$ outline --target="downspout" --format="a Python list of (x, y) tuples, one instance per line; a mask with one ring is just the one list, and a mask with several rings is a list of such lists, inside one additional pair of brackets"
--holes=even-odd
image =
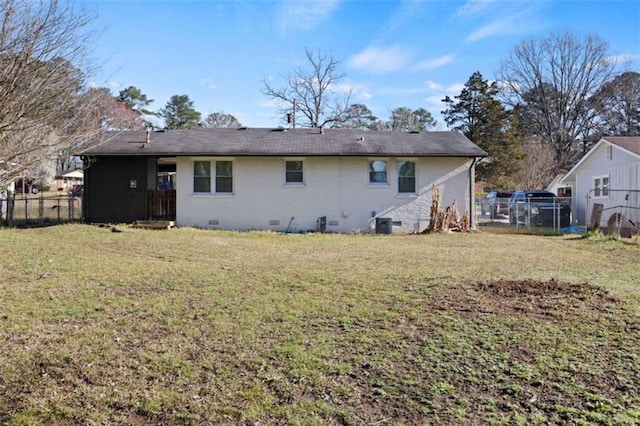
[(469, 194), (470, 210), (469, 208), (470, 214), (470, 225), (471, 229), (476, 229), (475, 199), (475, 165), (478, 161), (478, 157), (473, 157), (472, 162), (469, 168)]

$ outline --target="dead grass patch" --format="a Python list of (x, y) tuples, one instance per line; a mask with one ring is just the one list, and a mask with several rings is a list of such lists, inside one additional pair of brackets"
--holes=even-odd
[[(363, 236), (319, 235), (292, 237), (263, 233), (230, 233), (179, 229), (164, 233), (124, 228), (120, 234), (83, 225), (27, 230), (0, 230), (0, 245), (13, 247), (0, 261), (0, 289), (0, 424), (123, 424), (127, 425), (180, 424), (634, 424), (640, 422), (640, 381), (638, 288), (631, 283), (637, 273), (638, 248), (611, 241), (503, 235)], [(70, 237), (81, 249), (73, 255), (60, 256), (60, 241)]]

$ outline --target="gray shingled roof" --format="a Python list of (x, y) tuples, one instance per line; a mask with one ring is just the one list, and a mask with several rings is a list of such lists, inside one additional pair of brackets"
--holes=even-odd
[(447, 131), (414, 133), (406, 132), (382, 132), (345, 129), (324, 129), (322, 133), (319, 129), (261, 129), (257, 128), (229, 129), (216, 128), (210, 129), (198, 128), (190, 130), (175, 130), (150, 132), (150, 143), (145, 143), (147, 136), (146, 131), (128, 131), (116, 133), (106, 142), (85, 152), (89, 155), (148, 156), (201, 156), (205, 155), (220, 156), (435, 156), (482, 157), (488, 154), (461, 134)]
[(640, 137), (605, 137), (602, 138), (609, 142), (624, 148), (636, 154), (640, 155)]

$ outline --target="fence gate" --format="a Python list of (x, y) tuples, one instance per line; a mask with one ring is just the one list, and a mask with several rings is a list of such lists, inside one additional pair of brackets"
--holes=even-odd
[(148, 190), (148, 203), (149, 215), (151, 220), (175, 220), (176, 216), (176, 190)]

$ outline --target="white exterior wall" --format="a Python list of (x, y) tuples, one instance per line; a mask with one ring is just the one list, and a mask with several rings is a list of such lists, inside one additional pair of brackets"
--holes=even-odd
[[(575, 172), (575, 184), (572, 209), (574, 222), (581, 225), (587, 225), (589, 220), (594, 203), (603, 204), (605, 210), (602, 219), (605, 223), (611, 213), (607, 214), (608, 210), (620, 205), (620, 198), (626, 194), (619, 193), (615, 190), (640, 190), (640, 163), (636, 157), (618, 148), (614, 145), (601, 144)], [(594, 177), (609, 176), (610, 195), (606, 197), (594, 197), (593, 188)], [(607, 158), (607, 146), (611, 146), (611, 158)], [(638, 200), (630, 199), (631, 205), (639, 205)], [(637, 193), (629, 195), (637, 199)]]
[[(449, 205), (455, 200), (460, 213), (470, 209), (469, 194), (469, 170), (472, 160), (465, 158), (405, 158), (321, 157), (293, 158), (249, 157), (222, 158), (211, 157), (178, 157), (177, 162), (177, 204), (176, 225), (216, 229), (237, 230), (262, 229), (266, 230), (299, 232), (316, 229), (318, 217), (327, 216), (327, 232), (371, 232), (375, 227), (375, 217), (391, 218), (402, 225), (393, 227), (393, 231), (417, 231), (426, 228), (430, 214), (432, 185), (436, 185), (440, 190), (443, 205)], [(193, 192), (193, 160), (233, 160), (233, 194), (205, 194)], [(415, 161), (416, 165), (416, 194), (397, 194), (397, 162), (403, 160)], [(285, 184), (285, 160), (303, 160), (304, 184)], [(369, 184), (369, 160), (387, 160), (387, 184)], [(212, 163), (212, 175), (216, 174)]]

